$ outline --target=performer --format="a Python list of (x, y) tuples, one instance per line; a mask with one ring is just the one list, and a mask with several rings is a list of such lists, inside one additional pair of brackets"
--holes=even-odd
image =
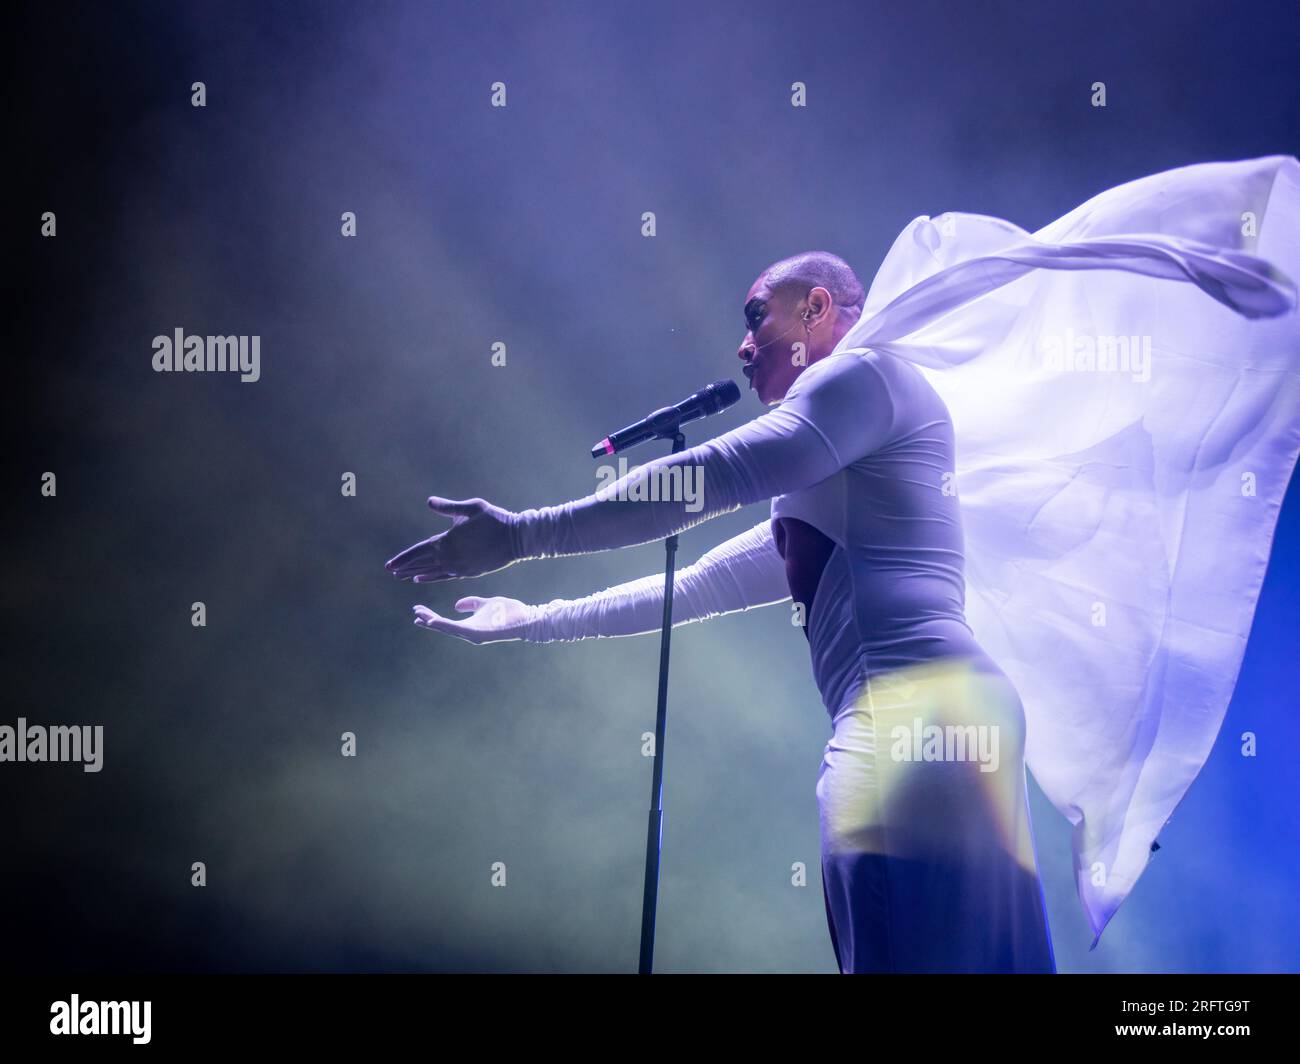
[[(454, 525), (387, 562), (396, 577), (422, 582), (483, 575), (522, 560), (577, 554), (656, 540), (750, 503), (772, 498), (772, 517), (676, 574), (673, 625), (783, 601), (802, 612), (816, 681), (833, 725), (818, 780), (824, 897), (840, 971), (1055, 971), (1024, 787), (1026, 761), (1051, 801), (1074, 823), (1076, 883), (1097, 937), (1141, 872), (1156, 837), (1206, 759), (1235, 683), (1280, 504), (1300, 447), (1300, 341), (1291, 276), (1300, 271), (1300, 165), (1278, 156), (1170, 170), (1105, 192), (1033, 236), (1002, 220), (958, 213), (914, 220), (897, 239), (866, 296), (851, 269), (836, 256), (814, 251), (769, 266), (748, 291), (741, 357), (759, 400), (777, 409), (694, 448), (649, 462), (602, 492), (561, 505), (510, 513), (480, 499), (428, 501)], [(483, 644), (512, 638), (540, 642), (655, 632), (662, 617), (662, 574), (537, 607), (504, 597), (460, 599), (461, 621), (415, 606), (417, 624)], [(627, 501), (630, 483), (676, 463), (703, 467), (704, 509), (691, 512), (682, 500)]]

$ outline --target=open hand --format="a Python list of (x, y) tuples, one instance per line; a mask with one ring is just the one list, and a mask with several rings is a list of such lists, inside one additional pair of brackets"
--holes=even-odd
[(460, 619), (445, 618), (421, 605), (413, 606), (416, 625), (454, 635), (477, 645), (522, 639), (529, 622), (534, 618), (537, 608), (507, 597), (484, 598), (471, 596), (456, 601), (455, 608), (461, 612), (472, 611), (472, 616)]
[(428, 507), (435, 512), (453, 518), (453, 527), (413, 545), (389, 560), (385, 567), (398, 579), (410, 579), (414, 582), (430, 582), (483, 575), (503, 569), (517, 560), (513, 555), (510, 518), (514, 515), (479, 498), (457, 501), (433, 496), (428, 499)]

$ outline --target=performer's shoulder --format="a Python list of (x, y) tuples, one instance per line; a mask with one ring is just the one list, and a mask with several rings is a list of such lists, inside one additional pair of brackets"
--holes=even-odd
[(915, 363), (886, 352), (868, 350), (842, 353), (830, 356), (815, 365), (833, 362), (822, 371), (822, 381), (833, 387), (847, 398), (853, 396), (858, 403), (868, 398), (878, 404), (889, 402), (897, 428), (909, 421), (931, 421), (937, 418), (949, 420), (947, 407), (926, 376)]
[(812, 388), (852, 386), (878, 388), (888, 383), (888, 379), (882, 372), (878, 364), (879, 354), (872, 351), (849, 351), (828, 355), (811, 364), (797, 379), (794, 386), (807, 390)]
[(799, 375), (787, 393), (785, 402), (827, 427), (842, 423), (845, 430), (865, 419), (873, 424), (893, 423), (896, 388), (889, 375), (878, 365), (876, 352), (849, 351), (831, 354), (815, 361)]
[(869, 350), (853, 350), (829, 355), (812, 364), (797, 379), (790, 393), (817, 391), (824, 394), (839, 394), (848, 396), (900, 399), (919, 390), (929, 390), (929, 384), (914, 366), (886, 353)]

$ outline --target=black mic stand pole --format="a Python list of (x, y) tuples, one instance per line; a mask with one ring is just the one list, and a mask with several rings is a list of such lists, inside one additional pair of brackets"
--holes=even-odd
[[(663, 820), (662, 793), (667, 691), (676, 551), (679, 537), (674, 534), (665, 539), (666, 565), (656, 721), (654, 744), (653, 773), (647, 835), (645, 872), (640, 947), (639, 974), (652, 974), (655, 925)], [(685, 445), (684, 436), (678, 428), (673, 434), (671, 454), (681, 453)]]

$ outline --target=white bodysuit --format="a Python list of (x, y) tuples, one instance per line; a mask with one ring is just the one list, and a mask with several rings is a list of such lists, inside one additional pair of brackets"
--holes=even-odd
[[(1028, 821), (1023, 758), (1023, 715), (1013, 687), (977, 644), (964, 618), (962, 527), (953, 487), (953, 430), (945, 406), (915, 366), (888, 355), (848, 353), (825, 357), (801, 373), (780, 406), (747, 424), (675, 456), (659, 458), (630, 473), (622, 486), (674, 463), (702, 466), (703, 509), (692, 513), (682, 501), (629, 501), (595, 495), (560, 506), (523, 511), (515, 524), (516, 554), (527, 559), (576, 554), (658, 539), (749, 503), (772, 497), (772, 519), (723, 544), (675, 576), (674, 625), (792, 598), (785, 567), (771, 529), (776, 518), (795, 517), (815, 527), (834, 543), (812, 600), (807, 632), (814, 676), (833, 725), (817, 786), (821, 815), (823, 887), (832, 939), (842, 971), (1053, 971), (1054, 965)], [(577, 601), (555, 600), (539, 610), (524, 637), (536, 642), (652, 632), (661, 625), (663, 577), (655, 574)], [(952, 760), (923, 757), (928, 728), (985, 736), (983, 771), (976, 737)]]
[[(876, 273), (860, 316), (831, 354), (803, 371), (777, 409), (680, 455), (653, 461), (630, 476), (647, 476), (675, 461), (702, 465), (705, 509), (691, 513), (683, 503), (588, 499), (513, 515), (516, 558), (580, 553), (655, 540), (749, 503), (771, 498), (773, 518), (799, 518), (833, 543), (812, 602), (807, 632), (814, 674), (833, 726), (818, 784), (827, 910), (842, 970), (1050, 970), (1052, 963), (1024, 797), (1024, 764), (1070, 825), (1075, 881), (1094, 944), (1147, 865), (1154, 844), (1208, 757), (1235, 686), (1286, 488), (1300, 453), (1300, 163), (1289, 155), (1179, 167), (1108, 189), (1032, 234), (1002, 219), (952, 212), (906, 225)], [(714, 549), (675, 578), (674, 624), (789, 599), (792, 588), (768, 522)], [(661, 622), (663, 578), (657, 574), (581, 599), (533, 607), (522, 637), (537, 641), (654, 632)]]
[[(840, 354), (816, 362), (799, 376), (778, 408), (735, 430), (687, 451), (681, 463), (702, 465), (703, 509), (692, 514), (682, 502), (598, 502), (595, 497), (520, 514), (519, 547), (529, 558), (576, 554), (658, 539), (761, 499), (772, 498), (772, 518), (712, 550), (674, 579), (674, 625), (791, 599), (784, 562), (776, 546), (771, 524), (786, 515), (808, 522), (835, 543), (808, 618), (815, 681), (832, 716), (855, 695), (866, 675), (950, 654), (978, 652), (963, 613), (964, 584), (960, 511), (953, 487), (953, 431), (945, 406), (914, 366), (886, 355)], [(527, 638), (536, 642), (652, 632), (662, 623), (663, 576), (648, 576), (578, 601), (554, 599), (531, 626)], [(627, 484), (641, 472), (675, 463), (670, 455), (629, 472)]]

